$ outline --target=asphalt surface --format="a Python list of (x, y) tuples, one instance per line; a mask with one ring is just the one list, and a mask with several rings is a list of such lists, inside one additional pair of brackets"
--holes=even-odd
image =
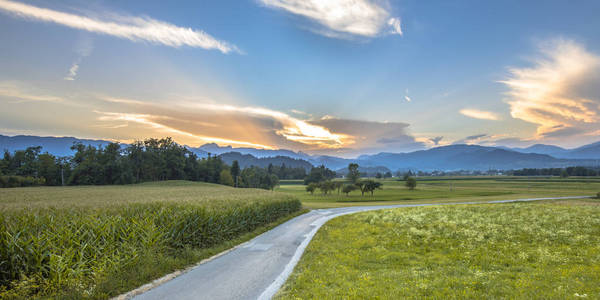
[(320, 227), (330, 219), (342, 215), (373, 210), (407, 207), (465, 204), (500, 203), (547, 200), (588, 198), (590, 197), (576, 197), (536, 198), (482, 202), (443, 203), (350, 207), (315, 210), (292, 219), (260, 235), (225, 254), (198, 266), (185, 273), (134, 297), (138, 300), (161, 299), (270, 299), (280, 288), (291, 273), (311, 239)]

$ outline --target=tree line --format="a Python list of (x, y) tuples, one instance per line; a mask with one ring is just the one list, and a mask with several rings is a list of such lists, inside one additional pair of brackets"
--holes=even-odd
[(40, 185), (95, 185), (128, 184), (152, 181), (173, 180), (184, 180), (210, 182), (240, 187), (272, 189), (280, 183), (276, 172), (281, 172), (282, 165), (278, 169), (272, 166), (268, 169), (256, 167), (251, 167), (240, 170), (239, 163), (235, 160), (230, 167), (217, 156), (201, 158), (186, 148), (176, 143), (169, 137), (160, 139), (153, 138), (142, 141), (137, 141), (125, 147), (118, 143), (110, 143), (104, 147), (79, 144), (74, 144), (71, 148), (74, 152), (74, 156), (58, 157), (48, 153), (41, 153), (42, 147), (31, 147), (13, 152), (5, 151), (0, 164), (0, 187), (10, 187)]
[(562, 177), (577, 176), (600, 176), (600, 168), (592, 168), (588, 167), (576, 166), (577, 167), (557, 168), (527, 168), (519, 170), (513, 170), (512, 172), (508, 172), (509, 175), (518, 176), (558, 176)]

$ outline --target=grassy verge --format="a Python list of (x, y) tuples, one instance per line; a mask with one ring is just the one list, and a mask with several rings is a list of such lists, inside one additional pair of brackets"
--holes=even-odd
[(146, 282), (215, 254), (268, 229), (270, 224), (281, 220), (300, 210), (301, 205), (297, 198), (286, 194), (250, 189), (244, 190), (209, 184), (185, 182), (162, 183), (125, 186), (9, 189), (0, 192), (0, 282), (0, 298), (107, 298), (134, 288)]
[(381, 298), (401, 299), (426, 298), (438, 299), (457, 298), (560, 299), (582, 297), (600, 298), (600, 220), (600, 200), (551, 201), (542, 203), (526, 203), (406, 208), (364, 213), (336, 218), (324, 225), (314, 239), (290, 278), (278, 295), (278, 299), (305, 299), (338, 298), (364, 299)]

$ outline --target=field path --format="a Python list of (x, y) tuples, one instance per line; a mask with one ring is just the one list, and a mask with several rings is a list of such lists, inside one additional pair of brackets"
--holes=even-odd
[(139, 294), (133, 298), (138, 300), (157, 299), (270, 299), (283, 284), (293, 270), (308, 244), (321, 226), (329, 220), (342, 215), (373, 210), (406, 207), (465, 204), (505, 203), (509, 202), (590, 198), (583, 196), (576, 197), (536, 198), (478, 202), (414, 204), (379, 206), (362, 206), (314, 210), (310, 212), (294, 218), (214, 259), (199, 265), (176, 277), (142, 293), (147, 288), (130, 292), (118, 298), (129, 298), (134, 295)]

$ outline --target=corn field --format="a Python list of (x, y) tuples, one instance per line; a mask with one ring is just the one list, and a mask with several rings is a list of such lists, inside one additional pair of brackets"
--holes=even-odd
[[(95, 283), (104, 276), (126, 269), (155, 253), (174, 253), (185, 248), (208, 248), (230, 240), (299, 210), (301, 206), (300, 201), (288, 195), (275, 193), (266, 199), (237, 197), (231, 200), (224, 200), (223, 195), (214, 203), (205, 199), (196, 204), (188, 199), (184, 202), (170, 201), (143, 203), (112, 204), (105, 207), (76, 206), (72, 207), (29, 207), (5, 209), (0, 217), (0, 298), (21, 297), (41, 297), (57, 295), (66, 290), (75, 291), (82, 296), (94, 294)], [(250, 195), (254, 190), (247, 190)]]

